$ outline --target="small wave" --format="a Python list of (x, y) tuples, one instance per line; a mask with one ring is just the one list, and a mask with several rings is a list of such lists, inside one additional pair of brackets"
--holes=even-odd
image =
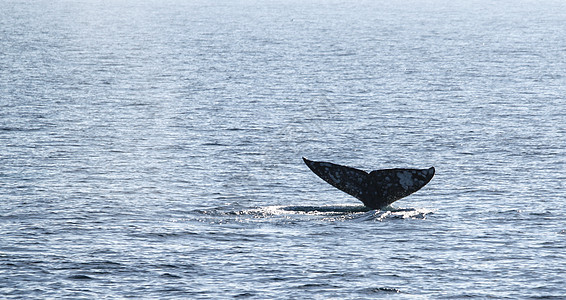
[(72, 275), (68, 277), (69, 279), (74, 280), (91, 280), (95, 279), (91, 277), (86, 275), (79, 274), (77, 275)]
[(378, 287), (376, 288), (369, 288), (365, 290), (369, 293), (402, 293), (402, 291), (396, 288), (386, 287)]
[(177, 279), (182, 278), (181, 276), (169, 273), (164, 273), (159, 276), (161, 277), (168, 278)]
[(256, 294), (248, 292), (244, 292), (246, 293), (242, 293), (234, 296), (234, 298), (241, 298), (254, 297)]
[(307, 283), (305, 284), (301, 284), (295, 287), (302, 290), (307, 289), (307, 290), (312, 289), (337, 289), (341, 287), (332, 284), (324, 283)]
[(39, 128), (32, 127), (32, 128), (17, 127), (0, 127), (0, 131), (11, 132), (27, 132), (38, 131), (41, 129)]

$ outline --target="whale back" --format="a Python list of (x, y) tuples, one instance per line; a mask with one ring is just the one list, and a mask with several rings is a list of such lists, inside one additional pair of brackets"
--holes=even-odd
[(369, 173), (355, 168), (340, 165), (327, 162), (321, 162), (313, 161), (303, 158), (307, 166), (317, 175), (331, 185), (349, 194), (362, 201), (365, 206), (375, 209), (379, 209), (387, 206), (396, 201), (417, 191), (427, 184), (433, 178), (435, 171), (434, 167), (427, 169), (390, 169), (376, 170)]

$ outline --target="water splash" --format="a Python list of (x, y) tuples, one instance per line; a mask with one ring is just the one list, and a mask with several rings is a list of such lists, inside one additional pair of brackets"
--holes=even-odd
[(282, 219), (290, 221), (310, 221), (318, 219), (324, 221), (381, 221), (404, 219), (426, 219), (426, 217), (434, 212), (434, 210), (414, 208), (402, 208), (388, 207), (382, 210), (373, 210), (361, 205), (326, 205), (324, 206), (268, 206), (242, 210), (229, 210), (221, 209), (203, 210), (195, 211), (197, 214), (221, 219), (224, 223), (226, 218), (235, 217), (240, 222), (247, 221), (266, 222)]

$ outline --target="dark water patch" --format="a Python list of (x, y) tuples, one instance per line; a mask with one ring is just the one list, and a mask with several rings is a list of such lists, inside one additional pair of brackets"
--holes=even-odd
[(92, 262), (86, 262), (82, 263), (72, 262), (65, 262), (52, 264), (50, 268), (58, 272), (62, 271), (65, 272), (81, 272), (77, 275), (85, 276), (94, 275), (98, 275), (103, 276), (108, 275), (125, 274), (132, 271), (131, 265), (123, 264), (107, 261), (94, 261)]
[(216, 146), (225, 147), (230, 145), (218, 142), (207, 142), (200, 144), (203, 146)]
[(179, 279), (183, 277), (181, 276), (169, 273), (164, 273), (159, 276), (161, 277), (168, 278)]
[(247, 298), (256, 296), (256, 294), (254, 293), (249, 292), (245, 292), (234, 296), (234, 298)]
[(288, 278), (284, 277), (268, 277), (268, 280), (271, 281), (278, 282), (290, 280)]
[(167, 264), (160, 264), (156, 266), (157, 268), (164, 269), (176, 269), (181, 268), (181, 265)]
[(120, 263), (111, 261), (91, 261), (93, 262), (79, 263), (78, 266), (79, 268), (90, 269), (119, 269), (124, 268), (124, 265)]
[(550, 211), (546, 210), (547, 211), (537, 211), (529, 213), (530, 215), (540, 217), (549, 217), (553, 215), (554, 214)]
[(384, 294), (382, 293), (389, 294), (401, 293), (403, 292), (399, 289), (390, 287), (377, 287), (373, 288), (367, 288), (362, 290), (363, 293), (374, 294)]
[(187, 236), (198, 235), (198, 233), (190, 231), (183, 231), (179, 232), (149, 232), (133, 234), (129, 235), (132, 236), (150, 238), (164, 238), (162, 239), (171, 238), (184, 238)]
[(167, 264), (159, 264), (155, 266), (149, 266), (149, 268), (161, 273), (160, 274), (161, 277), (179, 278), (186, 277), (193, 277), (206, 272), (207, 271), (203, 269), (194, 264), (190, 263), (183, 263), (179, 262), (177, 265)]
[(75, 280), (94, 280), (94, 278), (86, 275), (80, 274), (76, 274), (78, 275), (72, 275), (67, 277), (68, 279)]
[(232, 127), (230, 128), (225, 129), (228, 131), (242, 131), (247, 130), (247, 129), (235, 127)]
[(517, 298), (500, 296), (478, 293), (460, 293), (462, 294), (446, 295), (442, 297), (439, 297), (439, 299), (515, 299)]
[(4, 131), (5, 132), (30, 132), (39, 131), (43, 128), (38, 128), (32, 127), (34, 128), (15, 127), (0, 127), (0, 132)]
[(320, 290), (333, 289), (337, 289), (341, 287), (339, 286), (326, 283), (307, 283), (305, 284), (301, 284), (295, 287), (295, 288), (299, 289), (314, 290), (322, 289)]

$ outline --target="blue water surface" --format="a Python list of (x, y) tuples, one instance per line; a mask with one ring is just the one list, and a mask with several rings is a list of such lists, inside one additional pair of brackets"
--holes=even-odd
[[(133, 1), (42, 1), (10, 0), (0, 1), (0, 299), (65, 298), (75, 299), (158, 298), (209, 299), (236, 298), (265, 299), (416, 299), (505, 298), (562, 299), (566, 294), (566, 9), (564, 1), (333, 1), (252, 1)], [(436, 175), (425, 188), (383, 210), (368, 210), (357, 200), (321, 181), (302, 162), (301, 156), (352, 166), (368, 171), (384, 168), (436, 168)]]

